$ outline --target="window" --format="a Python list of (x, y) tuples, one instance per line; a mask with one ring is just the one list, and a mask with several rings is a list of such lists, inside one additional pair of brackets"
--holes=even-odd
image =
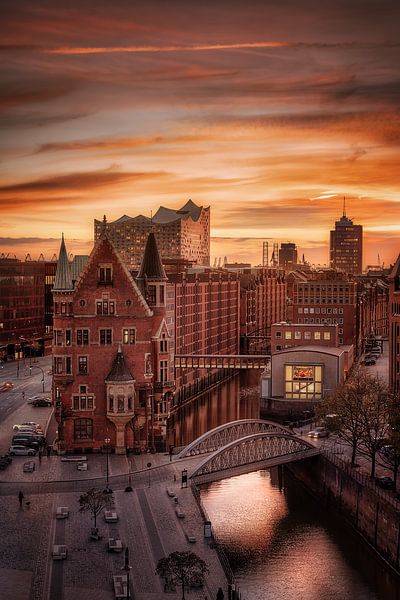
[(109, 412), (114, 412), (114, 398), (111, 394), (109, 397), (108, 409), (109, 407)]
[(156, 286), (154, 285), (148, 285), (147, 288), (147, 293), (146, 298), (147, 302), (151, 305), (155, 305), (156, 303)]
[(165, 288), (162, 284), (159, 288), (160, 300), (160, 304), (162, 304), (163, 305), (165, 301)]
[(165, 334), (162, 334), (162, 338), (160, 341), (160, 352), (162, 353), (166, 353), (168, 350), (168, 341), (166, 338)]
[(66, 346), (70, 346), (72, 342), (72, 331), (69, 329), (67, 329), (65, 333), (65, 342)]
[(290, 331), (285, 331), (285, 339), (289, 340), (292, 339), (292, 332)]
[(277, 338), (281, 338), (282, 336), (282, 332), (280, 331), (276, 331), (275, 336)]
[(62, 374), (63, 372), (63, 358), (61, 357), (55, 356), (54, 359), (54, 373), (58, 374)]
[(72, 360), (71, 356), (66, 356), (65, 358), (66, 364), (66, 374), (72, 374)]
[(295, 331), (295, 336), (294, 334), (295, 339), (301, 339), (301, 331)]
[(285, 398), (288, 398), (304, 400), (318, 400), (322, 398), (322, 366), (318, 365), (285, 365)]
[(103, 285), (112, 284), (112, 278), (113, 274), (112, 265), (110, 264), (99, 264), (98, 269), (98, 284)]
[(129, 344), (131, 345), (135, 344), (136, 340), (136, 330), (133, 328), (125, 329), (123, 329), (122, 334), (123, 344)]
[(343, 334), (343, 329), (341, 328), (339, 328), (339, 334)]
[(314, 339), (316, 340), (320, 340), (321, 338), (321, 332), (319, 331), (315, 331), (314, 334)]
[(100, 329), (99, 332), (99, 337), (100, 345), (111, 345), (112, 343), (112, 329)]
[(93, 423), (92, 419), (74, 419), (74, 436), (75, 440), (89, 440), (93, 439)]
[(78, 359), (78, 373), (81, 374), (87, 374), (88, 372), (88, 357), (86, 356), (79, 356)]
[(63, 340), (63, 330), (62, 330), (56, 329), (58, 330), (54, 330), (54, 344), (60, 346), (62, 346)]
[(330, 332), (324, 332), (324, 340), (329, 340), (331, 339), (331, 335)]
[(304, 339), (310, 340), (311, 338), (311, 333), (310, 331), (306, 331), (304, 334)]
[(108, 299), (104, 299), (102, 300), (97, 300), (96, 303), (96, 311), (97, 315), (102, 315), (106, 316), (115, 314), (115, 301), (107, 300)]
[(87, 395), (87, 386), (83, 385), (85, 386), (80, 386), (80, 391), (79, 395), (73, 395), (73, 410), (93, 410), (94, 403), (93, 395)]
[(87, 329), (77, 329), (76, 332), (76, 344), (79, 345), (88, 345), (89, 343), (89, 330)]
[(160, 363), (160, 381), (163, 382), (167, 381), (168, 379), (168, 361), (166, 360), (161, 360)]

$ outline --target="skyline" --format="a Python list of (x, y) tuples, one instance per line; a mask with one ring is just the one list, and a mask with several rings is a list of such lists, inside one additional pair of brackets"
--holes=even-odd
[(329, 7), (313, 0), (276, 3), (258, 1), (192, 5), (176, 0), (167, 4), (154, 1), (135, 5), (121, 0), (115, 3), (83, 1), (56, 8), (52, 2), (4, 2), (2, 30), (1, 130), (0, 249), (23, 258), (28, 251), (34, 259), (42, 251), (48, 259), (57, 251), (62, 231), (73, 254), (89, 253), (93, 243), (93, 218), (114, 220), (123, 215), (151, 214), (161, 205), (177, 209), (190, 198), (198, 205), (211, 206), (211, 256), (261, 264), (263, 240), (295, 242), (311, 263), (328, 263), (329, 233), (342, 212), (342, 197), (346, 196), (348, 217), (364, 227), (364, 264), (393, 263), (398, 255), (400, 204), (398, 199), (400, 122), (398, 65), (400, 54), (397, 27), (400, 9), (395, 2), (340, 1)]

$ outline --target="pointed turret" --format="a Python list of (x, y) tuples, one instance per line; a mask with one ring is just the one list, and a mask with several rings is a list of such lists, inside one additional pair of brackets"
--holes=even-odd
[(135, 380), (128, 367), (125, 362), (121, 347), (119, 343), (118, 351), (115, 358), (110, 372), (104, 381), (108, 382), (134, 382)]
[(70, 267), (65, 244), (64, 240), (64, 236), (62, 233), (62, 238), (58, 260), (57, 267), (53, 289), (53, 292), (69, 292), (74, 290), (71, 274)]
[(137, 276), (137, 280), (150, 280), (163, 281), (167, 280), (166, 274), (161, 259), (158, 249), (155, 236), (152, 231), (148, 236), (143, 258), (139, 272)]

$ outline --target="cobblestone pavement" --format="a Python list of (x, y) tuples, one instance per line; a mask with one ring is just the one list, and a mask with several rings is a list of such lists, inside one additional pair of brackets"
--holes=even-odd
[[(98, 526), (103, 536), (100, 541), (90, 541), (89, 534), (93, 524), (88, 513), (79, 513), (79, 490), (54, 493), (25, 494), (24, 507), (20, 510), (17, 494), (0, 496), (0, 519), (2, 530), (0, 541), (0, 566), (1, 600), (110, 600), (114, 597), (112, 575), (121, 574), (124, 555), (107, 552), (108, 537), (117, 532), (130, 550), (132, 594), (134, 600), (180, 600), (180, 589), (175, 592), (163, 592), (163, 583), (156, 574), (157, 559), (176, 550), (193, 550), (206, 561), (210, 570), (205, 587), (200, 590), (190, 589), (188, 598), (203, 600), (205, 594), (212, 600), (219, 586), (226, 588), (226, 580), (216, 552), (204, 542), (202, 518), (190, 488), (181, 490), (179, 481), (182, 468), (187, 467), (190, 461), (169, 464), (169, 456), (160, 455), (144, 456), (145, 465), (151, 461), (152, 468), (132, 475), (133, 493), (122, 491), (128, 482), (129, 464), (126, 457), (110, 456), (110, 482), (124, 472), (119, 488), (114, 490), (115, 505), (120, 520), (114, 524), (105, 523), (103, 516), (99, 517)], [(88, 472), (77, 472), (75, 463), (61, 463), (60, 457), (43, 458), (32, 478), (40, 490), (49, 481), (71, 477), (87, 478)], [(104, 485), (105, 456), (93, 455), (88, 459), (90, 474), (95, 473), (102, 477), (100, 488)], [(51, 556), (52, 545), (56, 543), (66, 543), (69, 557), (64, 561), (52, 561)], [(55, 519), (56, 506), (69, 506), (70, 517), (61, 521)], [(21, 479), (23, 457), (16, 457), (14, 473)], [(178, 505), (167, 494), (166, 487), (176, 490)], [(195, 544), (187, 542), (186, 532), (193, 533), (197, 540)], [(178, 518), (175, 512), (177, 505), (185, 512), (185, 519)], [(10, 481), (1, 483), (2, 489), (15, 485), (17, 490), (19, 483)], [(142, 460), (139, 456), (130, 465), (141, 468)], [(77, 487), (84, 487), (86, 482), (77, 480)]]

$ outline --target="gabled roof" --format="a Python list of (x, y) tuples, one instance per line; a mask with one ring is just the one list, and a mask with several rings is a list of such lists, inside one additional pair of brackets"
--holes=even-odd
[(131, 373), (125, 362), (121, 347), (121, 345), (119, 345), (117, 354), (113, 362), (113, 364), (109, 374), (108, 375), (105, 380), (107, 382), (133, 382), (135, 381), (134, 377)]
[(158, 280), (166, 280), (167, 278), (158, 249), (155, 236), (153, 232), (150, 232), (148, 236), (145, 249), (141, 266), (137, 278), (139, 280), (149, 279)]
[(67, 254), (63, 235), (62, 233), (62, 238), (56, 272), (55, 279), (53, 287), (53, 291), (73, 291), (74, 289), (71, 273), (70, 266)]
[(153, 312), (147, 303), (136, 282), (133, 278), (129, 270), (119, 254), (112, 241), (108, 236), (108, 231), (105, 229), (95, 244), (83, 271), (81, 273), (78, 280), (75, 285), (76, 292), (82, 284), (88, 271), (89, 271), (98, 251), (104, 243), (107, 243), (110, 247), (116, 258), (120, 266), (130, 283), (135, 293), (147, 316), (152, 316)]

